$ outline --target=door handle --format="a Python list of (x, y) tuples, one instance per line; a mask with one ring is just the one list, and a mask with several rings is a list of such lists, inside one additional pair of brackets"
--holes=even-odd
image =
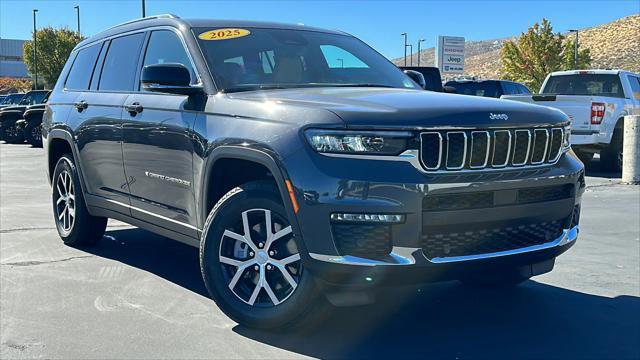
[(78, 112), (82, 112), (84, 110), (88, 108), (88, 104), (86, 101), (82, 100), (83, 101), (76, 102), (74, 105)]
[(139, 102), (135, 102), (130, 105), (126, 105), (125, 108), (125, 109), (131, 116), (135, 116), (143, 111), (143, 107)]

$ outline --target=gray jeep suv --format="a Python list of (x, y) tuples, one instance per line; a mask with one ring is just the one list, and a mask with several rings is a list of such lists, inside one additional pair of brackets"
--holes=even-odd
[(581, 196), (584, 190), (583, 166), (570, 149), (568, 119), (563, 113), (544, 107), (494, 99), (474, 98), (423, 91), (412, 79), (363, 42), (348, 34), (303, 26), (239, 21), (187, 20), (168, 15), (137, 20), (111, 28), (80, 43), (72, 53), (50, 97), (42, 122), (56, 227), (65, 244), (76, 246), (93, 244), (103, 236), (108, 218), (114, 218), (199, 248), (202, 277), (211, 296), (228, 316), (248, 326), (277, 327), (302, 319), (322, 299), (337, 305), (354, 305), (372, 302), (380, 290), (391, 286), (457, 279), (467, 283), (494, 286), (513, 285), (554, 268), (554, 258), (572, 246), (577, 238)]

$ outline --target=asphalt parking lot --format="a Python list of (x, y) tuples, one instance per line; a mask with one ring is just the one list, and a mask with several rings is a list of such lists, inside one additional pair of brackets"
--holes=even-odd
[(279, 358), (319, 357), (324, 358), (418, 357), (425, 358), (592, 358), (639, 359), (640, 352), (640, 187), (620, 185), (614, 175), (599, 172), (597, 163), (589, 166), (588, 189), (584, 196), (580, 236), (577, 245), (557, 260), (554, 272), (538, 277), (507, 293), (468, 290), (455, 282), (437, 284), (416, 290), (390, 290), (393, 301), (387, 300), (373, 306), (326, 311), (322, 319), (288, 332), (258, 331), (241, 327), (227, 318), (207, 296), (200, 276), (196, 249), (111, 220), (106, 236), (97, 247), (76, 249), (64, 246), (57, 236), (51, 214), (49, 186), (45, 177), (43, 151), (26, 145), (0, 145), (0, 358)]

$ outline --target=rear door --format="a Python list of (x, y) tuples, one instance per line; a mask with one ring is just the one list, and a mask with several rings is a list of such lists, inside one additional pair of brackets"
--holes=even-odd
[(83, 92), (76, 98), (75, 107), (70, 118), (77, 128), (75, 132), (86, 186), (86, 193), (110, 200), (108, 208), (130, 215), (128, 185), (123, 168), (122, 145), (122, 114), (124, 102), (133, 89), (139, 54), (144, 38), (144, 33), (133, 34), (117, 37), (105, 42), (100, 51), (100, 56), (89, 90)]
[[(188, 96), (137, 91), (127, 97), (123, 117), (124, 142), (123, 147), (125, 171), (129, 179), (129, 189), (131, 197), (132, 215), (136, 218), (192, 236), (197, 236), (196, 231), (197, 220), (193, 182), (192, 154), (194, 150), (194, 138), (192, 130), (197, 113), (187, 108)], [(191, 60), (178, 33), (168, 29), (151, 30), (139, 71), (145, 66), (164, 63), (180, 63), (191, 71), (192, 85), (199, 82)], [(142, 111), (126, 111), (127, 107), (137, 109)]]

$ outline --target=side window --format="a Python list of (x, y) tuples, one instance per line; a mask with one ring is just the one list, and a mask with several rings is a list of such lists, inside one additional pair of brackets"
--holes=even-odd
[(102, 44), (96, 44), (79, 51), (74, 61), (65, 83), (65, 88), (72, 90), (87, 90), (89, 86), (96, 61)]
[(502, 85), (504, 92), (505, 96), (506, 95), (518, 94), (519, 92), (515, 84), (508, 82), (503, 82)]
[(628, 77), (632, 91), (631, 98), (640, 101), (640, 77), (632, 76), (628, 76)]
[(320, 45), (320, 48), (324, 56), (329, 68), (368, 68), (370, 67), (357, 57), (351, 53), (339, 47), (331, 45)]
[(144, 37), (144, 32), (112, 39), (103, 66), (102, 72), (98, 88), (100, 90), (123, 91), (133, 91), (140, 50)]
[(519, 89), (521, 94), (531, 94), (530, 90), (525, 86), (520, 84), (517, 85), (517, 86)]
[(197, 82), (196, 75), (186, 51), (181, 41), (174, 32), (167, 30), (161, 30), (157, 31), (152, 31), (149, 43), (147, 47), (143, 66), (156, 64), (175, 63), (182, 64), (190, 71), (192, 84), (193, 83)]

